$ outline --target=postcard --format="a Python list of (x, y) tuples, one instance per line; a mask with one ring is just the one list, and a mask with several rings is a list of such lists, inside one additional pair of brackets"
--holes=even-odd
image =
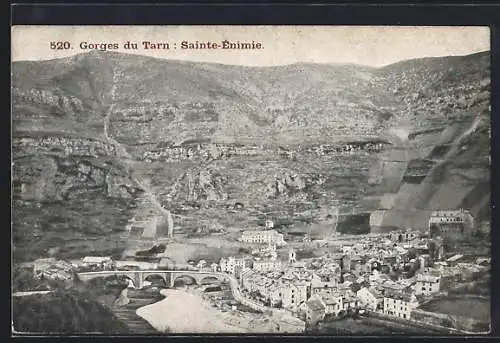
[(490, 154), (490, 32), (488, 27), (404, 26), (12, 26), (12, 114), (12, 330), (15, 335), (253, 334), (382, 335), (480, 335), (490, 332), (491, 195)]

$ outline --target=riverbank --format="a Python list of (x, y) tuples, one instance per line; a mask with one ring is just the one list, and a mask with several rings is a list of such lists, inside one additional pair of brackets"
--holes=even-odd
[(111, 309), (115, 316), (127, 326), (132, 334), (156, 334), (161, 333), (153, 327), (149, 322), (137, 314), (137, 310), (146, 306), (157, 302), (164, 298), (164, 296), (160, 294), (160, 291), (147, 293), (141, 290), (135, 290), (125, 289), (125, 296), (128, 302), (125, 304), (116, 304), (111, 307)]
[(246, 312), (237, 309), (233, 309), (222, 312), (208, 300), (204, 299), (199, 290), (186, 287), (182, 289), (165, 289), (160, 292), (166, 298), (158, 302), (138, 309), (137, 315), (148, 321), (158, 332), (167, 332), (176, 334), (187, 333), (290, 333), (304, 333), (304, 326), (296, 322), (303, 323), (296, 318), (294, 322), (285, 316)]
[(154, 328), (160, 332), (183, 333), (241, 333), (246, 332), (242, 328), (228, 324), (224, 321), (223, 314), (206, 301), (202, 299), (199, 295), (189, 292), (173, 289), (165, 289), (160, 292), (166, 298), (153, 304), (138, 309), (136, 314), (150, 323)]

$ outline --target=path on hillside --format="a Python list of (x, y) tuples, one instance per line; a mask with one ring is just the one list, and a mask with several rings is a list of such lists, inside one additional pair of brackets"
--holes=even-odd
[[(113, 70), (112, 86), (110, 92), (110, 104), (104, 112), (104, 134), (107, 141), (114, 146), (117, 154), (126, 165), (127, 171), (131, 179), (138, 187), (144, 191), (148, 199), (154, 207), (158, 209), (161, 214), (168, 220), (169, 216), (174, 216), (180, 218), (188, 218), (188, 217), (176, 214), (172, 214), (169, 210), (165, 209), (162, 204), (158, 201), (158, 197), (147, 181), (144, 179), (134, 175), (133, 156), (127, 151), (125, 147), (111, 136), (110, 131), (110, 121), (115, 107), (116, 93), (116, 88), (118, 83), (116, 70)], [(190, 173), (196, 174), (208, 167), (212, 163), (218, 160), (218, 158), (209, 159), (199, 165), (181, 174), (170, 187), (170, 191), (166, 194), (166, 198), (170, 199), (177, 187), (187, 174)]]
[(153, 206), (164, 216), (166, 220), (171, 216), (171, 212), (163, 207), (157, 198), (156, 194), (150, 186), (145, 180), (134, 175), (133, 164), (134, 158), (118, 141), (111, 137), (110, 130), (109, 131), (110, 120), (115, 107), (117, 80), (117, 74), (116, 70), (113, 70), (113, 75), (112, 86), (110, 92), (110, 103), (105, 112), (104, 121), (104, 134), (107, 141), (114, 146), (117, 155), (126, 165), (127, 171), (131, 179), (139, 188), (143, 190), (146, 196)]

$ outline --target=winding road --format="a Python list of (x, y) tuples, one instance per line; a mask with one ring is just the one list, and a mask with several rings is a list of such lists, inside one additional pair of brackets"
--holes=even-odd
[(113, 69), (113, 77), (112, 86), (110, 91), (111, 95), (110, 103), (104, 114), (104, 136), (108, 143), (114, 146), (117, 154), (121, 161), (126, 163), (128, 173), (131, 179), (137, 186), (139, 188), (143, 190), (146, 196), (151, 203), (160, 213), (164, 215), (166, 220), (172, 215), (171, 212), (164, 208), (158, 200), (156, 194), (144, 179), (135, 176), (133, 170), (133, 163), (134, 159), (132, 155), (127, 151), (125, 147), (111, 136), (109, 127), (110, 125), (110, 120), (115, 107), (116, 93), (116, 88), (118, 84), (117, 77), (118, 73)]

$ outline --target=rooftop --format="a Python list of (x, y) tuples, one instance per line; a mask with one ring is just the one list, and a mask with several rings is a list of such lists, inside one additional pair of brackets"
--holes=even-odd
[(417, 277), (417, 281), (430, 282), (438, 282), (440, 278), (437, 276), (429, 274), (418, 274)]
[(106, 257), (96, 256), (87, 256), (82, 259), (82, 261), (85, 263), (95, 263), (108, 262), (112, 261), (111, 257), (107, 256)]
[(451, 257), (446, 260), (448, 262), (455, 262), (462, 258), (464, 256), (460, 254), (456, 254), (458, 255), (455, 255)]

